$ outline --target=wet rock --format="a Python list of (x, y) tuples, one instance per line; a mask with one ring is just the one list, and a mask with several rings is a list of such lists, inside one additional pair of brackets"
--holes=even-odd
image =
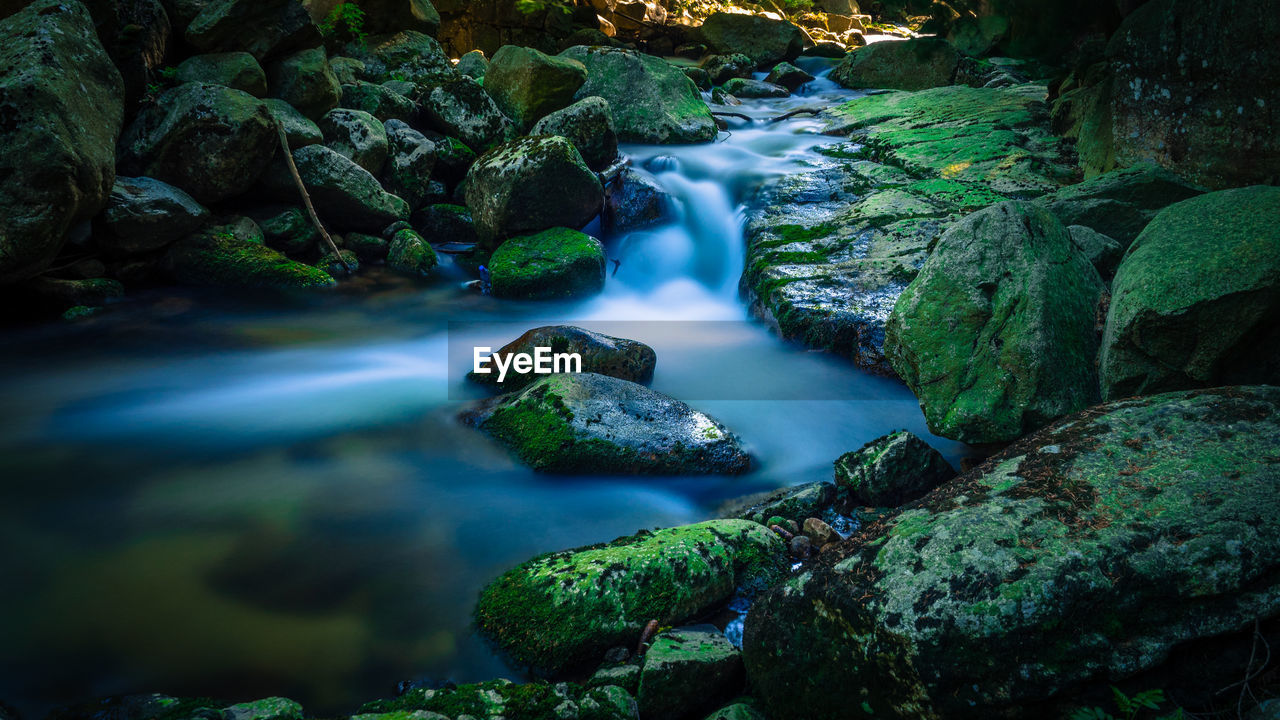
[(592, 170), (601, 171), (611, 165), (618, 155), (618, 141), (612, 111), (607, 101), (598, 97), (587, 97), (560, 110), (548, 114), (536, 123), (530, 131), (530, 135), (556, 135), (567, 138), (579, 152), (587, 166)]
[(1114, 171), (1063, 188), (1035, 201), (1050, 211), (1065, 225), (1084, 225), (1119, 242), (1123, 252), (1160, 210), (1172, 204), (1202, 194), (1205, 190), (1182, 179), (1172, 172), (1148, 161), (1133, 167)]
[(500, 110), (488, 93), (475, 81), (470, 78), (460, 76), (431, 88), (422, 102), (423, 113), (433, 128), (450, 136), (458, 138), (477, 153), (482, 153), (510, 138), (515, 133), (511, 122)]
[(678, 69), (664, 60), (632, 51), (613, 48), (576, 46), (565, 51), (560, 56), (582, 62), (588, 70), (588, 79), (576, 95), (576, 100), (597, 95), (609, 102), (620, 141), (663, 144), (704, 142), (714, 139), (717, 133), (714, 121), (695, 85)]
[(506, 44), (494, 54), (484, 79), (484, 86), (502, 112), (513, 121), (518, 132), (526, 130), (547, 114), (564, 108), (573, 103), (576, 92), (586, 82), (587, 74), (585, 66), (576, 60), (547, 55), (535, 49)]
[(799, 28), (790, 22), (775, 20), (759, 16), (724, 12), (717, 12), (709, 16), (698, 29), (697, 33), (710, 49), (717, 53), (740, 53), (748, 56), (757, 67), (769, 67), (779, 62), (793, 60), (800, 55), (804, 47), (804, 34)]
[(944, 232), (920, 274), (901, 295), (886, 326), (885, 355), (918, 398), (933, 433), (971, 443), (1007, 442), (1095, 402), (1097, 394), (1093, 360), (1097, 351), (1095, 320), (1103, 287), (1095, 269), (1075, 246), (1065, 228), (1049, 212), (1025, 202), (1007, 201), (970, 215)]
[(271, 64), (269, 68), (269, 77), (272, 96), (284, 100), (310, 119), (318, 119), (327, 112), (338, 106), (341, 95), (341, 86), (328, 61), (327, 54), (322, 46), (297, 52)]
[(180, 189), (154, 179), (143, 177), (137, 178), (117, 177), (104, 209), (95, 224), (94, 240), (98, 247), (111, 254), (134, 254), (156, 250), (196, 230), (209, 219), (209, 211)]
[(433, 204), (414, 214), (413, 221), (415, 229), (434, 244), (457, 244), (464, 245), (479, 242), (470, 211), (465, 206), (448, 204)]
[(315, 227), (306, 211), (300, 207), (288, 207), (278, 206), (263, 209), (252, 214), (252, 219), (258, 224), (267, 246), (291, 256), (309, 255), (317, 249), (322, 241), (319, 232)]
[[(955, 479), (823, 555), (814, 566), (755, 601), (746, 619), (744, 657), (750, 681), (772, 715), (821, 719), (850, 717), (848, 699), (830, 688), (865, 688), (866, 714), (878, 717), (984, 717), (1052, 712), (1044, 706), (1092, 686), (1107, 693), (1108, 679), (1162, 668), (1188, 704), (1208, 702), (1214, 691), (1239, 678), (1237, 662), (1215, 662), (1215, 653), (1248, 655), (1252, 637), (1226, 634), (1276, 614), (1280, 490), (1274, 465), (1256, 461), (1280, 444), (1280, 389), (1241, 387), (1144, 397), (1092, 408), (1025, 438), (961, 478)], [(1182, 643), (1217, 637), (1196, 653), (1172, 653)]]
[(267, 95), (267, 79), (266, 74), (258, 62), (251, 54), (244, 52), (231, 52), (195, 56), (183, 61), (176, 69), (176, 79), (181, 83), (201, 83), (219, 85), (242, 91), (259, 98)]
[[(482, 591), (474, 614), (478, 629), (505, 649), (516, 661), (551, 673), (599, 658), (610, 646), (635, 644), (648, 621), (675, 624), (729, 599), (739, 587), (762, 589), (779, 580), (785, 572), (785, 551), (781, 540), (763, 526), (745, 521), (718, 520), (619, 538), (613, 542), (545, 555), (529, 561), (499, 577)], [(662, 587), (662, 592), (645, 591)]]
[(718, 629), (710, 625), (700, 625), (669, 630), (657, 636), (645, 656), (637, 696), (641, 716), (658, 720), (679, 720), (697, 715), (740, 691), (745, 679), (740, 653)]
[(789, 91), (794, 92), (807, 83), (816, 79), (811, 74), (787, 62), (782, 62), (773, 67), (765, 79), (766, 82), (784, 87)]
[(340, 249), (338, 253), (326, 252), (313, 265), (323, 270), (329, 275), (336, 279), (348, 278), (356, 274), (360, 268), (358, 255), (353, 250)]
[(279, 144), (275, 122), (267, 105), (247, 93), (220, 86), (194, 83), (180, 86), (161, 95), (155, 105), (142, 110), (120, 139), (119, 167), (123, 174), (153, 177), (181, 188), (201, 203), (212, 204), (245, 193), (267, 168)]
[(387, 189), (407, 202), (412, 212), (426, 204), (433, 193), (431, 183), (438, 159), (436, 144), (403, 122), (392, 120), (386, 124), (385, 129), (389, 144), (389, 158), (385, 165), (384, 176)]
[(904, 90), (919, 90), (948, 85), (953, 82), (960, 58), (955, 49), (944, 40), (933, 38), (918, 38), (913, 40), (878, 42), (852, 51), (830, 74), (831, 79), (848, 88), (886, 88)]
[(0, 171), (5, 190), (0, 195), (0, 285), (31, 277), (45, 268), (62, 247), (70, 229), (99, 212), (115, 181), (115, 142), (123, 120), (123, 85), (119, 74), (99, 42), (89, 13), (79, 4), (40, 0), (0, 21)]
[(247, 51), (260, 60), (302, 49), (316, 47), (322, 44), (320, 33), (303, 4), (294, 0), (210, 0), (191, 21), (185, 32), (186, 41), (192, 46), (206, 52)]
[[(656, 354), (652, 348), (638, 341), (604, 335), (573, 326), (560, 325), (534, 328), (497, 350), (493, 355), (532, 354), (537, 347), (548, 347), (554, 353), (575, 353), (581, 357), (583, 372), (597, 373), (639, 383), (648, 383), (652, 378), (656, 362)], [(511, 369), (500, 386), (507, 391), (519, 389), (536, 380), (538, 376), (532, 373), (520, 373)], [(467, 378), (483, 384), (498, 385), (496, 373), (480, 374), (470, 372)]]
[(425, 278), (431, 276), (439, 263), (438, 257), (428, 242), (415, 231), (406, 229), (396, 232), (391, 240), (386, 260), (388, 267), (408, 275)]
[(1177, 203), (1160, 212), (1134, 242), (1116, 273), (1099, 362), (1103, 397), (1112, 398), (1184, 388), (1248, 382), (1280, 384), (1280, 229), (1274, 219), (1280, 216), (1280, 188), (1257, 186), (1211, 193)]
[(355, 163), (331, 149), (321, 145), (312, 145), (294, 151), (294, 159), (303, 182), (320, 214), (345, 228), (378, 232), (395, 221), (409, 219), (409, 208), (405, 201), (384, 191), (373, 176)]
[(328, 112), (320, 120), (318, 125), (324, 135), (326, 147), (349, 159), (376, 177), (386, 163), (389, 148), (388, 136), (382, 123), (366, 112), (347, 109), (336, 109)]
[(859, 450), (842, 455), (835, 463), (835, 479), (837, 485), (848, 492), (854, 501), (866, 506), (896, 507), (920, 497), (955, 476), (955, 472), (942, 455), (914, 434), (904, 430), (892, 433), (867, 443)]
[(458, 685), (449, 684), (441, 688), (413, 688), (396, 698), (367, 703), (352, 720), (448, 720), (500, 718), (577, 718), (581, 720), (638, 720), (635, 701), (627, 691), (615, 686), (586, 688), (567, 683), (550, 684), (534, 683), (520, 685), (501, 679), (481, 683)]
[(599, 240), (583, 233), (565, 228), (554, 228), (530, 235), (518, 236), (505, 241), (493, 254), (488, 265), (491, 281), (491, 292), (495, 297), (534, 300), (582, 297), (596, 294), (602, 290), (605, 282), (605, 258), (603, 248)]
[[(599, 213), (603, 203), (603, 187), (569, 140), (555, 136), (533, 136), (515, 140), (494, 149), (476, 161), (467, 174), (466, 185), (467, 206), (471, 209), (477, 230), (483, 240), (491, 242), (522, 233), (540, 231), (555, 227), (581, 228)], [(556, 188), (556, 194), (548, 195), (546, 188)]]
[(727, 502), (720, 510), (719, 516), (749, 520), (763, 524), (769, 524), (769, 519), (777, 517), (799, 523), (810, 517), (819, 517), (836, 502), (836, 486), (827, 482), (813, 482), (750, 496)]
[(605, 218), (610, 230), (615, 233), (630, 232), (661, 223), (672, 216), (672, 200), (647, 173), (631, 168), (624, 168), (610, 186), (606, 197)]
[(1067, 226), (1072, 241), (1083, 254), (1098, 271), (1100, 276), (1105, 280), (1112, 278), (1124, 254), (1124, 247), (1119, 242), (1088, 227), (1080, 225)]
[(76, 308), (98, 308), (124, 296), (124, 287), (119, 281), (105, 278), (71, 279), (40, 276), (23, 282), (18, 287), (22, 295), (25, 312), (37, 311), (55, 314)]
[(841, 539), (837, 533), (824, 521), (815, 517), (810, 517), (805, 520), (802, 526), (802, 531), (806, 537), (810, 540), (814, 548), (821, 548), (830, 542), (837, 541)]
[(790, 96), (790, 92), (784, 87), (752, 79), (734, 78), (724, 82), (724, 91), (740, 98), (780, 98)]
[(309, 145), (323, 143), (324, 139), (323, 134), (317, 125), (284, 100), (276, 99), (267, 99), (263, 101), (275, 122), (283, 127), (290, 150), (294, 150)]
[(290, 260), (280, 253), (262, 244), (262, 233), (252, 221), (242, 219), (232, 224), (209, 227), (174, 243), (165, 255), (165, 263), (174, 279), (181, 284), (227, 288), (304, 289), (332, 286), (334, 279), (321, 269)]
[(755, 68), (755, 63), (746, 55), (739, 53), (731, 53), (722, 55), (711, 55), (700, 62), (699, 67), (707, 73), (712, 85), (722, 85), (732, 78), (751, 78)]
[(417, 106), (408, 98), (383, 85), (360, 81), (342, 86), (339, 106), (369, 113), (384, 123), (395, 120), (407, 123), (414, 118), (417, 112)]
[(472, 78), (480, 82), (484, 81), (489, 65), (489, 61), (482, 50), (472, 50), (462, 55), (455, 66), (455, 69), (461, 74)]

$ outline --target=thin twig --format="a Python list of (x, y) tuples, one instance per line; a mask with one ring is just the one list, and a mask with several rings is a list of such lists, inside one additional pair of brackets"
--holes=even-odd
[(288, 144), (287, 136), (281, 123), (276, 124), (280, 142), (292, 177), (302, 197), (306, 209), (312, 222), (332, 252), (349, 274), (354, 271), (342, 255), (332, 238), (325, 229), (317, 214), (297, 168)]
[(822, 108), (799, 108), (770, 119), (768, 122), (772, 124), (780, 122), (802, 114), (807, 114), (818, 115), (822, 110)]

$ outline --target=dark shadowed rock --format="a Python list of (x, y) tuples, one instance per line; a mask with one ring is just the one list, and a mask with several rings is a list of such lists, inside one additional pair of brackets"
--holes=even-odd
[(838, 486), (846, 490), (855, 502), (869, 506), (895, 507), (916, 499), (955, 476), (955, 472), (942, 455), (914, 434), (904, 430), (892, 433), (867, 443), (859, 450), (842, 455), (835, 463), (835, 479)]
[(293, 53), (271, 64), (268, 73), (272, 96), (286, 101), (306, 116), (314, 120), (338, 106), (341, 93), (339, 81), (331, 68), (324, 47), (318, 47)]
[(567, 138), (579, 152), (589, 168), (598, 171), (605, 170), (618, 156), (618, 144), (616, 130), (611, 109), (607, 101), (599, 97), (588, 97), (560, 110), (550, 113), (537, 122), (530, 131), (530, 135), (556, 135)]
[(298, 50), (320, 46), (322, 40), (319, 31), (303, 4), (297, 0), (209, 0), (187, 27), (185, 34), (187, 42), (194, 47), (206, 52), (247, 51), (260, 60)]
[(421, 101), (423, 113), (433, 128), (452, 137), (456, 137), (477, 153), (482, 153), (510, 138), (514, 133), (511, 121), (503, 114), (490, 96), (480, 84), (468, 77), (458, 76), (431, 88)]
[(251, 54), (244, 52), (231, 52), (194, 56), (182, 62), (176, 69), (176, 79), (181, 83), (200, 83), (220, 85), (245, 92), (260, 98), (267, 94), (267, 76), (258, 62)]
[(636, 697), (642, 716), (656, 720), (679, 720), (696, 717), (742, 690), (745, 675), (739, 650), (735, 648), (720, 630), (712, 624), (670, 629), (655, 637), (645, 656)]
[(409, 219), (409, 208), (405, 201), (385, 191), (373, 176), (350, 160), (329, 148), (321, 145), (312, 145), (294, 151), (294, 158), (300, 175), (320, 214), (346, 228), (379, 232), (396, 221)]
[(231, 224), (209, 227), (172, 244), (165, 257), (165, 263), (175, 280), (182, 284), (229, 288), (296, 289), (326, 287), (334, 284), (333, 278), (321, 269), (290, 260), (282, 254), (263, 245), (262, 231), (246, 217)]
[(830, 73), (830, 78), (848, 88), (887, 88), (903, 90), (919, 90), (952, 84), (960, 59), (959, 54), (944, 40), (933, 38), (922, 38), (914, 40), (877, 42), (853, 51)]
[[(497, 147), (477, 160), (468, 173), (466, 183), (467, 204), (472, 212), (477, 230), (483, 239), (492, 242), (521, 233), (536, 232), (555, 227), (581, 228), (599, 213), (603, 202), (603, 189), (595, 175), (585, 164), (575, 147), (566, 138), (555, 136), (533, 136), (518, 139)], [(547, 188), (556, 188), (555, 194), (547, 194)]]
[(1120, 243), (1123, 252), (1159, 211), (1172, 204), (1202, 194), (1205, 190), (1182, 179), (1171, 171), (1148, 161), (1133, 167), (1114, 171), (1063, 188), (1035, 200), (1057, 217), (1065, 225), (1084, 225)]
[(763, 17), (736, 13), (716, 12), (707, 18), (696, 32), (713, 52), (722, 54), (731, 53), (740, 53), (748, 56), (757, 67), (769, 67), (779, 62), (793, 60), (800, 55), (804, 47), (804, 36), (800, 29), (790, 22), (774, 20)]
[(359, 110), (337, 109), (328, 112), (319, 120), (318, 125), (324, 136), (326, 146), (355, 163), (375, 176), (380, 174), (388, 156), (389, 148), (388, 136), (382, 123), (370, 114)]
[(180, 189), (155, 179), (143, 177), (137, 178), (118, 177), (108, 198), (107, 204), (95, 225), (94, 240), (98, 246), (109, 253), (128, 254), (145, 252), (158, 249), (196, 230), (209, 219), (209, 211)]

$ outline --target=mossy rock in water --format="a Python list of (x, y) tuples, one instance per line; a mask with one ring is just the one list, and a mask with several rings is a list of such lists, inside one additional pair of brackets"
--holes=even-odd
[(638, 720), (635, 699), (625, 690), (615, 686), (604, 686), (585, 689), (575, 684), (559, 683), (554, 685), (543, 683), (516, 684), (504, 679), (439, 688), (420, 688), (410, 689), (394, 699), (376, 701), (365, 704), (351, 720), (453, 720), (458, 717), (491, 718), (505, 717), (514, 720), (561, 720), (568, 717), (584, 720)]
[(571, 474), (739, 474), (749, 469), (750, 457), (727, 427), (682, 402), (635, 383), (594, 373), (548, 375), (522, 390), (480, 403), (463, 413), (463, 419), (508, 445), (525, 464), (538, 471)]
[(1129, 249), (1115, 275), (1100, 359), (1100, 374), (1105, 398), (1231, 383), (1280, 383), (1280, 223), (1280, 187), (1255, 186), (1211, 193), (1171, 205), (1155, 217)]
[(506, 44), (495, 53), (484, 76), (484, 88), (493, 98), (499, 109), (514, 122), (517, 130), (526, 131), (538, 120), (550, 113), (564, 108), (573, 103), (575, 94), (586, 81), (587, 71), (582, 63), (571, 59), (547, 55), (535, 49)]
[[(242, 219), (240, 223), (210, 227), (174, 243), (167, 252), (165, 262), (175, 280), (183, 284), (233, 288), (300, 289), (332, 286), (336, 281), (324, 270), (291, 260), (279, 252), (263, 245), (261, 231), (250, 220)], [(248, 225), (257, 237), (246, 236)]]
[(790, 92), (787, 88), (770, 83), (748, 78), (732, 78), (724, 83), (723, 90), (739, 98), (782, 98), (790, 96)]
[[(572, 353), (581, 357), (582, 371), (602, 374), (633, 382), (648, 383), (652, 378), (656, 363), (656, 353), (650, 346), (634, 340), (610, 336), (573, 326), (562, 325), (533, 328), (494, 352), (495, 357), (517, 354), (533, 354), (538, 347), (549, 348), (550, 353)], [(511, 368), (499, 386), (496, 370), (486, 374), (468, 373), (467, 378), (475, 382), (497, 386), (509, 391), (520, 389), (539, 378), (531, 372), (520, 373)]]
[(569, 140), (556, 136), (530, 136), (501, 145), (478, 159), (467, 174), (465, 196), (481, 238), (495, 247), (502, 239), (523, 233), (538, 232), (556, 227), (581, 228), (598, 214), (603, 204), (604, 191), (598, 178), (585, 164), (580, 154)]
[(409, 229), (403, 229), (396, 232), (392, 238), (386, 258), (387, 265), (398, 272), (417, 277), (429, 277), (439, 265), (439, 259), (431, 245), (416, 231)]
[(731, 53), (720, 55), (711, 55), (703, 59), (699, 64), (699, 69), (704, 70), (712, 85), (723, 85), (731, 79), (736, 78), (751, 78), (755, 68), (755, 63), (746, 55), (739, 53)]
[(1059, 221), (1042, 208), (1011, 200), (971, 214), (945, 232), (918, 276), (900, 296), (886, 326), (885, 355), (919, 400), (932, 433), (970, 443), (1009, 442), (1060, 417), (1082, 409), (1096, 401), (1098, 393), (1094, 361), (1097, 351), (1096, 320), (1104, 287), (1097, 273)]
[(483, 589), (475, 611), (476, 627), (520, 663), (551, 674), (598, 660), (611, 647), (634, 645), (651, 619), (663, 625), (676, 624), (728, 600), (740, 586), (760, 590), (778, 581), (786, 573), (786, 552), (782, 540), (762, 525), (742, 520), (717, 520), (643, 533), (602, 544), (540, 556), (507, 572)]
[(919, 38), (898, 42), (878, 42), (853, 50), (830, 74), (830, 78), (843, 86), (854, 89), (881, 88), (913, 91), (948, 85), (953, 82), (960, 60), (960, 54), (946, 41), (938, 38)]
[(495, 297), (521, 299), (550, 299), (580, 297), (596, 294), (602, 290), (605, 282), (605, 259), (603, 247), (597, 239), (574, 230), (554, 228), (537, 234), (512, 238), (501, 245), (492, 255), (489, 264), (492, 292)]
[(901, 430), (871, 441), (858, 450), (841, 456), (835, 463), (835, 479), (837, 485), (848, 491), (853, 500), (868, 506), (894, 507), (916, 499), (955, 476), (955, 471), (938, 451), (910, 432)]
[(744, 674), (740, 652), (713, 624), (671, 629), (655, 637), (644, 658), (637, 695), (641, 716), (655, 720), (678, 720), (696, 715), (737, 694), (743, 688)]
[[(1056, 715), (1046, 704), (1068, 702), (1073, 694), (1158, 668), (1190, 707), (1208, 703), (1216, 690), (1239, 679), (1238, 662), (1218, 662), (1216, 656), (1244, 658), (1254, 640), (1250, 635), (1223, 636), (1280, 613), (1280, 471), (1275, 460), (1280, 443), (1280, 388), (1239, 387), (1151, 396), (1094, 407), (1025, 438), (973, 470), (857, 534), (827, 553), (811, 568), (758, 599), (746, 619), (744, 655), (750, 681), (773, 715), (821, 720), (856, 717), (976, 717)], [(866, 688), (857, 706), (832, 688)], [(1184, 644), (1212, 638), (1193, 654), (1171, 652)]]

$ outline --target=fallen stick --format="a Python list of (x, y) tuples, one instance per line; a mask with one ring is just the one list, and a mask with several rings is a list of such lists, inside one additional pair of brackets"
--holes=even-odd
[(819, 114), (822, 110), (821, 108), (800, 108), (773, 118), (768, 121), (770, 123), (776, 123), (803, 114), (810, 114), (815, 115)]
[(714, 112), (710, 113), (714, 116), (725, 117), (730, 117), (744, 120), (750, 122), (754, 119), (742, 113), (730, 112)]
[(314, 208), (311, 200), (298, 171), (288, 144), (287, 136), (282, 124), (278, 123), (276, 125), (280, 141), (290, 173), (301, 195), (312, 223), (337, 259), (350, 274), (354, 271), (341, 254), (335, 243), (323, 226)]

